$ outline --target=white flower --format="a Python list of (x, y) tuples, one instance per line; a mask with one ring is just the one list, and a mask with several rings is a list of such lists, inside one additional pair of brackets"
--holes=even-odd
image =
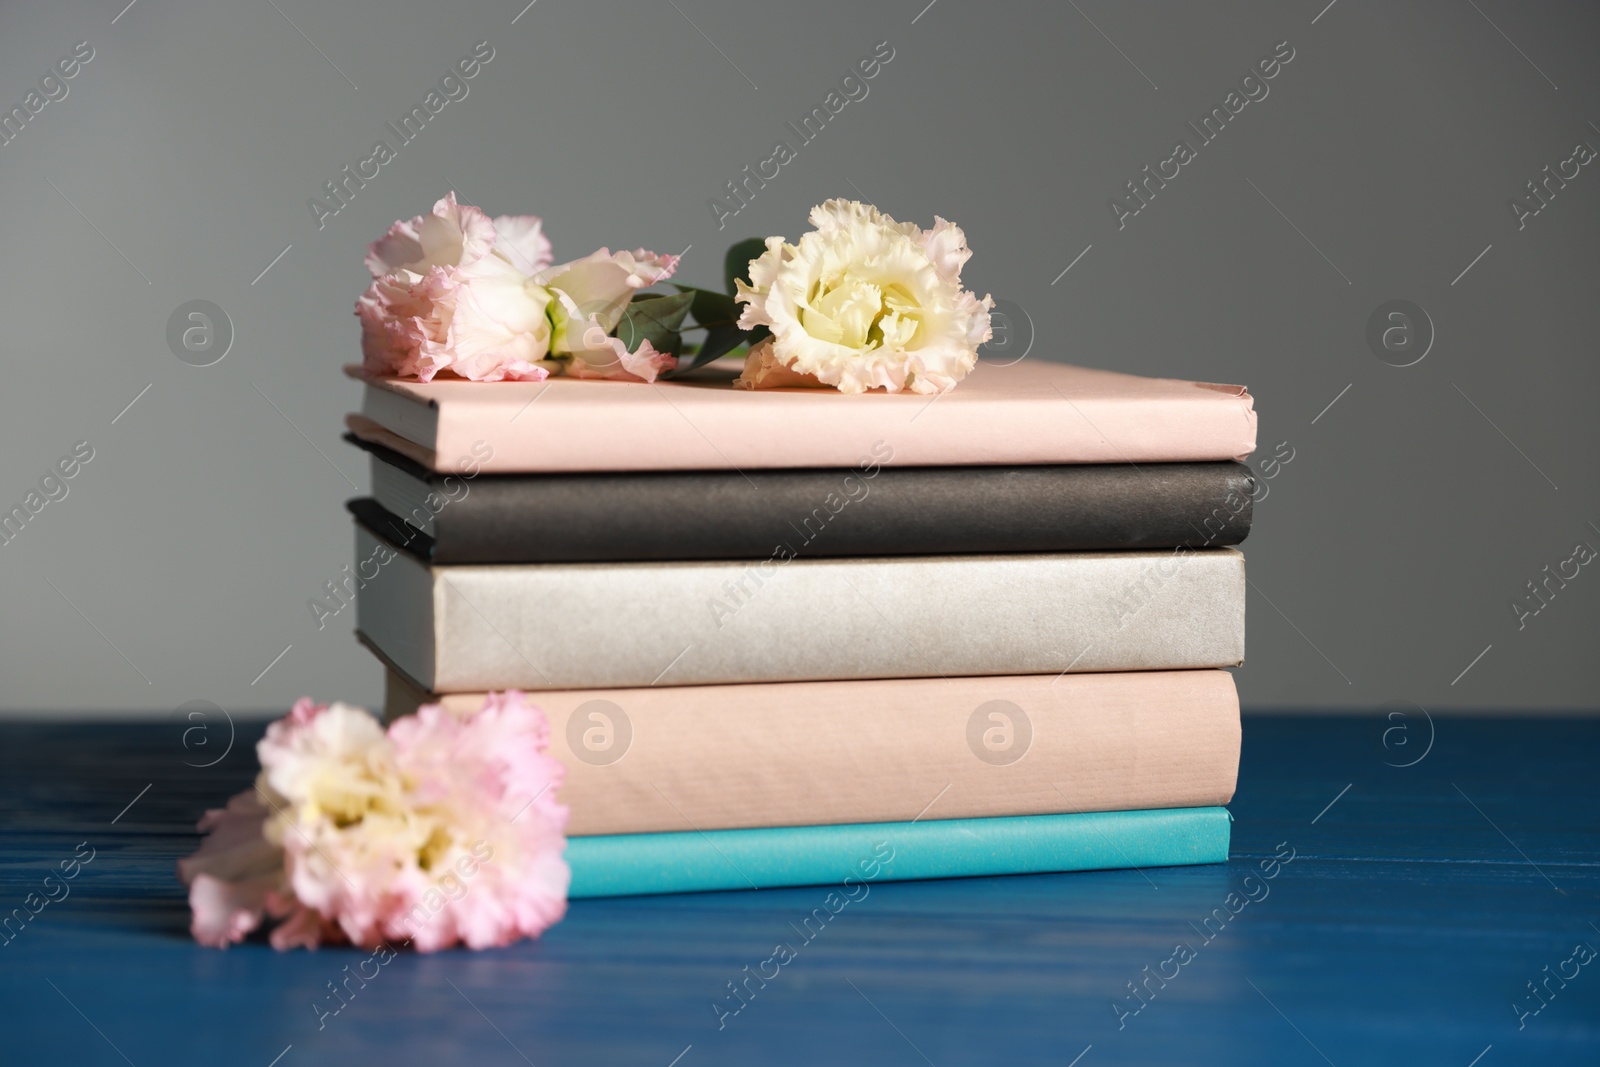
[(743, 330), (767, 325), (772, 337), (752, 349), (738, 384), (747, 388), (814, 381), (854, 394), (873, 388), (929, 394), (950, 390), (975, 366), (978, 346), (990, 338), (990, 296), (980, 300), (960, 286), (960, 271), (971, 254), (961, 228), (939, 217), (931, 230), (896, 221), (874, 207), (853, 201), (830, 200), (810, 212), (814, 230), (792, 246), (779, 237), (767, 238), (766, 252), (751, 262), (751, 285), (739, 281), (736, 299), (746, 305), (738, 323)]
[(604, 247), (588, 257), (548, 269), (537, 278), (549, 289), (553, 300), (548, 313), (553, 326), (550, 347), (551, 357), (572, 357), (564, 371), (571, 376), (583, 378), (618, 378), (654, 381), (658, 373), (677, 365), (674, 356), (659, 353), (645, 340), (635, 352), (629, 352), (625, 338), (610, 336), (617, 328), (635, 292), (665, 280), (673, 274), (679, 257), (640, 250), (611, 252)]

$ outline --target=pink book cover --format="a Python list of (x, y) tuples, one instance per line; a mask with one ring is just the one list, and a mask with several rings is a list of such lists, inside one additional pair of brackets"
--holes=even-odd
[(735, 390), (730, 373), (714, 367), (696, 377), (653, 383), (554, 378), (538, 383), (437, 380), (429, 383), (369, 376), (354, 366), (345, 371), (367, 385), (363, 411), (346, 419), (355, 436), (385, 445), (437, 471), (454, 471), (467, 462), (493, 473), (836, 467), (881, 463), (910, 466), (1034, 464), (1150, 463), (1244, 459), (1256, 446), (1254, 399), (1244, 387), (1139, 376), (1027, 359), (1009, 366), (981, 364), (951, 392), (932, 396), (874, 392), (848, 396), (829, 389)]
[[(559, 798), (570, 807), (569, 835), (587, 835), (964, 818), (1223, 805), (1233, 797), (1239, 763), (1241, 728), (1234, 678), (1222, 669), (1084, 674), (910, 679), (547, 691), (529, 695), (550, 718), (550, 752), (568, 769)], [(460, 715), (482, 707), (483, 693), (434, 696), (390, 669), (386, 690), (386, 715), (392, 719), (433, 701)]]

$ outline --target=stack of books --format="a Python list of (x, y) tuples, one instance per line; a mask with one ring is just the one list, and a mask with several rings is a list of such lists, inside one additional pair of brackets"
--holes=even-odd
[(349, 504), (357, 524), (358, 636), (387, 666), (386, 715), (402, 715), (429, 701), (472, 711), (487, 690), (526, 689), (551, 719), (551, 752), (565, 764), (573, 897), (1205, 863), (1226, 860), (1240, 738), (1237, 695), (1228, 668), (1243, 661), (1245, 577), (1239, 550), (1251, 522), (1255, 413), (1245, 389), (1030, 362), (980, 367), (953, 392), (935, 397), (792, 390), (736, 392), (720, 370), (657, 385), (563, 379), (526, 383), (366, 379), (361, 413), (348, 416), (349, 441), (370, 453), (373, 497)]

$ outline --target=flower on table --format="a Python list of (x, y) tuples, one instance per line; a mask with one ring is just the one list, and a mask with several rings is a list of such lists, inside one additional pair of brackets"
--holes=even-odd
[(489, 695), (480, 711), (459, 718), (432, 704), (384, 729), (370, 713), (344, 704), (317, 705), (305, 698), (258, 743), (261, 771), (253, 789), (234, 796), (224, 809), (208, 811), (198, 826), (206, 835), (197, 852), (179, 862), (179, 875), (189, 887), (193, 936), (203, 944), (221, 948), (241, 940), (269, 918), (279, 920), (269, 939), (279, 949), (345, 940), (367, 948), (406, 941), (427, 952), (462, 943), (476, 949), (536, 936), (563, 916), (570, 873), (563, 857), (567, 811), (553, 796), (564, 776), (563, 766), (546, 752), (549, 726), (542, 712), (513, 690)]
[(876, 388), (930, 394), (951, 390), (975, 365), (978, 346), (991, 338), (989, 296), (979, 299), (961, 286), (961, 271), (971, 254), (961, 228), (939, 217), (930, 230), (895, 220), (871, 205), (836, 198), (814, 208), (809, 217), (814, 229), (792, 245), (779, 236), (766, 238), (764, 252), (749, 263), (748, 281), (739, 279), (735, 299), (744, 305), (737, 325), (748, 332), (764, 326), (771, 333), (752, 346), (738, 384), (746, 388), (798, 385), (828, 385), (850, 394)]

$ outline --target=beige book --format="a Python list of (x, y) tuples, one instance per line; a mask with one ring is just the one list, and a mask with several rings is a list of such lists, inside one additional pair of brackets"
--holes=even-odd
[(1245, 598), (1244, 557), (1235, 549), (625, 563), (608, 564), (428, 565), (357, 525), (357, 557), (365, 580), (356, 601), (358, 628), (399, 669), (433, 692), (724, 684), (728, 683), (1234, 667), (1243, 659)]
[[(529, 694), (551, 721), (550, 750), (568, 769), (559, 797), (570, 809), (569, 833), (574, 836), (1211, 806), (1227, 804), (1235, 788), (1240, 748), (1240, 718), (1233, 678), (1222, 670), (849, 681), (552, 691)], [(483, 694), (432, 696), (390, 669), (384, 710), (392, 718), (434, 700), (459, 713), (480, 708)]]

